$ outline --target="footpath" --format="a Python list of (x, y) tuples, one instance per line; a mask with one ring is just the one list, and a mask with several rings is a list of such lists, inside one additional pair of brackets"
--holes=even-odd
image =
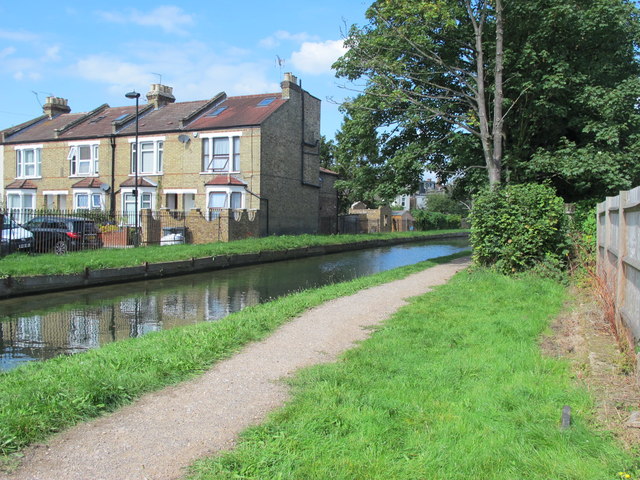
[(363, 290), (353, 295), (333, 300), (310, 310), (282, 327), (265, 340), (248, 345), (236, 355), (215, 365), (201, 377), (145, 396), (133, 404), (109, 415), (75, 427), (56, 436), (47, 444), (33, 446), (25, 450), (21, 465), (14, 473), (0, 477), (10, 480), (170, 480), (182, 478), (194, 460), (233, 448), (240, 432), (263, 421), (268, 413), (283, 405), (289, 397), (285, 379), (303, 367), (335, 361), (340, 354), (368, 337), (372, 326), (379, 325), (405, 304), (408, 298), (426, 293), (433, 287), (447, 282), (455, 273), (469, 265), (469, 258), (463, 258), (419, 272), (400, 280)]

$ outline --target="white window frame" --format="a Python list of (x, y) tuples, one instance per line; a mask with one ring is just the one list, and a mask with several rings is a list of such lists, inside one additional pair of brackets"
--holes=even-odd
[[(151, 154), (152, 169), (149, 171), (143, 171), (142, 155), (137, 156), (138, 170), (137, 175), (162, 175), (163, 173), (164, 150), (165, 136), (160, 137), (146, 137), (138, 138), (138, 143), (141, 147), (140, 150), (142, 154), (149, 153)], [(134, 176), (136, 172), (135, 168), (134, 157), (136, 146), (135, 138), (129, 139), (130, 147), (130, 172), (129, 176)], [(150, 148), (148, 147), (143, 148), (142, 146), (146, 146), (151, 144)]]
[[(26, 213), (28, 211), (35, 211), (36, 207), (36, 190), (32, 189), (6, 189), (6, 202), (7, 210), (15, 213), (14, 219), (19, 223), (23, 223), (28, 219)], [(17, 197), (19, 200), (19, 206), (14, 206), (10, 200), (10, 197)], [(31, 205), (26, 207), (24, 201), (25, 197), (31, 197)]]
[[(239, 209), (245, 209), (245, 188), (242, 186), (211, 186), (206, 188), (206, 199), (207, 209), (217, 208), (218, 209), (231, 209), (231, 198), (232, 194), (241, 194), (241, 205)], [(211, 207), (211, 194), (224, 194), (225, 196), (224, 207)]]
[[(15, 147), (16, 157), (16, 178), (18, 179), (41, 178), (42, 165), (42, 151), (43, 145), (39, 144), (37, 145), (21, 145)], [(25, 162), (25, 152), (31, 151), (33, 156), (33, 161), (27, 165)], [(25, 172), (28, 166), (33, 168), (33, 174), (28, 176)]]
[[(156, 197), (157, 187), (138, 187), (138, 207), (139, 225), (140, 223), (140, 213), (143, 208), (148, 208), (154, 211), (156, 206)], [(127, 212), (127, 205), (134, 205), (134, 211), (135, 209), (135, 198), (133, 195), (135, 188), (133, 187), (122, 187), (121, 190), (122, 199), (121, 204), (121, 213), (127, 225), (135, 225), (135, 210), (132, 215)], [(148, 202), (148, 206), (144, 205)]]
[[(99, 189), (73, 189), (73, 206), (74, 210), (94, 210), (105, 211), (105, 199), (104, 192)], [(87, 197), (87, 206), (80, 206), (79, 199), (82, 195)]]
[[(238, 131), (232, 132), (201, 134), (202, 143), (201, 158), (201, 174), (222, 173), (240, 173), (240, 147), (242, 132)], [(228, 142), (228, 153), (224, 154), (224, 157), (220, 156), (221, 161), (226, 159), (224, 166), (214, 166), (215, 159), (214, 146), (216, 139), (224, 139), (226, 138)]]
[[(69, 143), (69, 151), (67, 159), (69, 160), (69, 177), (97, 177), (99, 174), (99, 151), (100, 141), (86, 141), (84, 142), (77, 142)], [(79, 156), (81, 147), (88, 147), (90, 155), (87, 159), (80, 159)], [(81, 168), (81, 164), (87, 164), (86, 173), (80, 172)]]

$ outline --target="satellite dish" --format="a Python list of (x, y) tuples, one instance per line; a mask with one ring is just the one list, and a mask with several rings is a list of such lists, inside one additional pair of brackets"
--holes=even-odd
[(99, 188), (105, 192), (109, 191), (110, 190), (110, 186), (108, 184), (104, 183), (102, 183)]
[(178, 139), (181, 143), (186, 144), (190, 142), (190, 139), (188, 135), (182, 134), (178, 136)]

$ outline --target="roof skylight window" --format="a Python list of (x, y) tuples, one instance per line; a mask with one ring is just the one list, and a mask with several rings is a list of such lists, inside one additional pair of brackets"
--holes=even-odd
[(275, 97), (268, 97), (270, 98), (266, 98), (260, 101), (257, 106), (260, 107), (262, 107), (270, 105), (275, 99)]
[(225, 110), (228, 108), (226, 107), (220, 107), (208, 114), (206, 115), (210, 117), (215, 117), (219, 115)]
[(130, 115), (126, 113), (124, 114), (123, 114), (117, 117), (114, 121), (120, 121), (124, 119), (128, 116)]

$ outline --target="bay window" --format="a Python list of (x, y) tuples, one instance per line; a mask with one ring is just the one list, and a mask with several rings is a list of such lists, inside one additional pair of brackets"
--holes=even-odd
[(242, 209), (244, 201), (243, 187), (229, 187), (218, 187), (214, 190), (208, 190), (208, 209)]
[(24, 223), (29, 217), (30, 211), (35, 210), (36, 200), (36, 195), (35, 190), (19, 190), (7, 190), (7, 208), (12, 214), (14, 219), (19, 223)]
[(104, 210), (104, 194), (98, 190), (91, 189), (84, 191), (78, 191), (74, 193), (74, 210)]

